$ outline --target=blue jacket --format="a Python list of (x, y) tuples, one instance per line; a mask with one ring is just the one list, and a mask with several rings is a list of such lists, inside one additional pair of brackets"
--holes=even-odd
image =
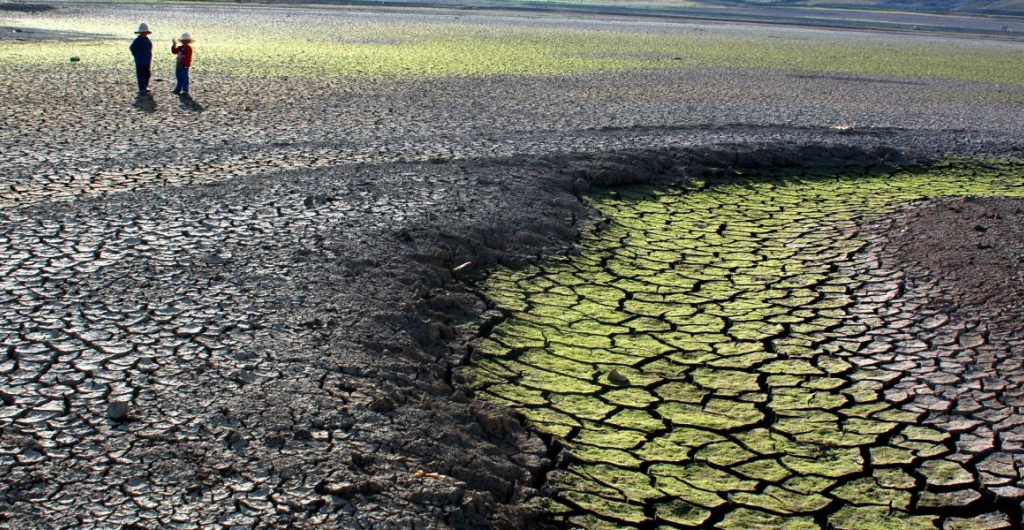
[(139, 35), (132, 43), (129, 48), (134, 58), (137, 65), (143, 66), (150, 65), (152, 61), (152, 50), (153, 46), (152, 42), (147, 36)]

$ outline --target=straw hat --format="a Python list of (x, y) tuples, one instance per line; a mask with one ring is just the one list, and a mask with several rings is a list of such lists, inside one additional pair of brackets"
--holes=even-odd
[(147, 34), (151, 33), (146, 23), (140, 23), (139, 27), (135, 33), (138, 34), (143, 34), (143, 33)]
[(192, 41), (195, 40), (191, 38), (190, 34), (186, 32), (182, 34), (179, 40), (185, 42)]

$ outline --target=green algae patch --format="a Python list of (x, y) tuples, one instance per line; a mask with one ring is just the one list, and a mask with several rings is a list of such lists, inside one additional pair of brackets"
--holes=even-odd
[(961, 486), (973, 483), (974, 479), (972, 475), (959, 463), (943, 460), (931, 460), (923, 463), (920, 468), (920, 472), (925, 476), (929, 485), (938, 487), (955, 486)]
[(657, 519), (690, 528), (700, 528), (710, 517), (712, 512), (681, 500), (673, 500), (658, 506), (656, 511)]
[(724, 520), (715, 526), (716, 529), (725, 530), (748, 530), (756, 528), (767, 528), (783, 530), (819, 530), (820, 528), (811, 517), (798, 517), (782, 516), (745, 508), (740, 508), (729, 513)]
[(867, 529), (892, 530), (934, 530), (938, 528), (938, 516), (909, 516), (904, 512), (886, 507), (878, 506), (859, 507), (855, 506), (846, 506), (841, 508), (829, 519), (829, 523), (837, 530), (862, 530)]
[(541, 430), (560, 437), (573, 456), (551, 482), (572, 513), (566, 520), (585, 528), (643, 526), (741, 528), (816, 528), (822, 520), (836, 528), (932, 528), (940, 519), (913, 510), (972, 501), (963, 494), (946, 490), (971, 485), (974, 479), (959, 463), (942, 459), (953, 446), (949, 435), (919, 424), (920, 412), (899, 410), (882, 398), (884, 389), (901, 375), (897, 370), (861, 369), (849, 357), (874, 354), (864, 336), (881, 323), (862, 310), (880, 302), (858, 293), (881, 282), (869, 266), (853, 260), (867, 244), (855, 229), (917, 199), (960, 195), (1024, 195), (1024, 166), (1014, 161), (953, 160), (914, 170), (833, 175), (767, 175), (730, 179), (701, 190), (643, 187), (595, 191), (589, 200), (613, 221), (607, 229), (584, 236), (581, 254), (517, 272), (499, 269), (480, 284), (483, 293), (497, 292), (496, 305), (525, 301), (484, 340), (483, 357), (460, 371), (461, 380), (483, 400), (493, 396), (519, 410)]

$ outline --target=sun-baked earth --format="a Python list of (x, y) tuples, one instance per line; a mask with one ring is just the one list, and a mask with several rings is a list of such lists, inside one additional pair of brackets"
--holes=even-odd
[[(485, 287), (495, 265), (545, 264), (545, 255), (586, 256), (585, 242), (623, 227), (600, 208), (609, 186), (737, 187), (758, 175), (902, 175), (949, 156), (971, 193), (1018, 196), (1024, 131), (1018, 112), (1024, 97), (1024, 43), (703, 23), (678, 23), (448, 11), (182, 5), (67, 5), (45, 12), (0, 11), (0, 492), (0, 526), (11, 528), (101, 526), (181, 527), (256, 526), (395, 528), (539, 527), (568, 517), (588, 526), (628, 524), (638, 505), (642, 525), (686, 526), (707, 510), (713, 524), (727, 521), (724, 509), (684, 505), (681, 490), (710, 498), (734, 477), (731, 446), (720, 444), (701, 485), (630, 482), (629, 466), (605, 464), (613, 478), (583, 494), (624, 511), (610, 514), (574, 501), (561, 480), (585, 457), (462, 381), (463, 366), (480, 362), (481, 341), (523, 316), (501, 311)], [(1020, 523), (1022, 436), (1017, 425), (1021, 378), (1013, 280), (1019, 278), (1020, 220), (1012, 198), (962, 200), (898, 204), (861, 224), (815, 217), (825, 231), (856, 230), (869, 245), (815, 257), (823, 290), (894, 308), (856, 328), (866, 343), (886, 343), (857, 353), (840, 375), (883, 372), (873, 403), (902, 422), (917, 414), (925, 424), (889, 453), (884, 478), (869, 474), (850, 446), (821, 442), (842, 473), (831, 484), (780, 446), (778, 476), (743, 495), (742, 521), (785, 521), (817, 527), (835, 520), (867, 524), (896, 513), (923, 524), (1011, 527)], [(153, 96), (137, 98), (127, 45), (140, 19), (155, 28)], [(172, 61), (167, 40), (185, 30), (197, 35), (192, 100), (171, 97)], [(885, 277), (868, 291), (834, 285), (829, 258), (842, 261)], [(707, 420), (723, 402), (708, 400), (651, 417)], [(638, 463), (644, 473), (677, 465), (690, 456), (678, 452)], [(866, 493), (868, 478), (886, 481), (891, 506)], [(778, 417), (764, 415), (753, 424), (780, 433)], [(739, 394), (750, 379), (723, 379)]]
[[(579, 254), (529, 267), (496, 271), (483, 284), (483, 293), (509, 318), (485, 335), (472, 365), (458, 371), (459, 378), (481, 398), (513, 407), (563, 449), (547, 485), (556, 497), (552, 509), (580, 528), (627, 527), (661, 524), (693, 528), (962, 528), (984, 523), (1009, 529), (1020, 517), (1003, 466), (1018, 446), (1017, 400), (1012, 389), (993, 400), (992, 388), (1014, 388), (1022, 343), (1015, 329), (952, 310), (973, 305), (965, 301), (931, 303), (963, 290), (945, 263), (931, 269), (931, 287), (921, 284), (921, 272), (902, 273), (898, 262), (945, 250), (928, 238), (958, 236), (952, 223), (913, 226), (911, 252), (887, 249), (893, 214), (910, 201), (946, 196), (1021, 196), (1024, 188), (1020, 164), (968, 162), (935, 165), (913, 171), (801, 170), (751, 171), (685, 186), (634, 186), (593, 194), (593, 205), (608, 217), (601, 230), (585, 234)], [(981, 258), (978, 266), (1019, 275), (1012, 282), (974, 283), (967, 299), (984, 283), (988, 292), (1011, 297), (1021, 284), (1018, 267)], [(989, 228), (1020, 241), (1020, 225)]]

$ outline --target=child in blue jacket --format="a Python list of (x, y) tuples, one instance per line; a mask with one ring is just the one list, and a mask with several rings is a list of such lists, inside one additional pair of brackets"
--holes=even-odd
[(136, 32), (137, 37), (131, 44), (129, 48), (135, 61), (139, 95), (149, 93), (148, 88), (151, 76), (152, 50), (153, 46), (148, 36), (151, 34), (146, 23), (141, 23)]

